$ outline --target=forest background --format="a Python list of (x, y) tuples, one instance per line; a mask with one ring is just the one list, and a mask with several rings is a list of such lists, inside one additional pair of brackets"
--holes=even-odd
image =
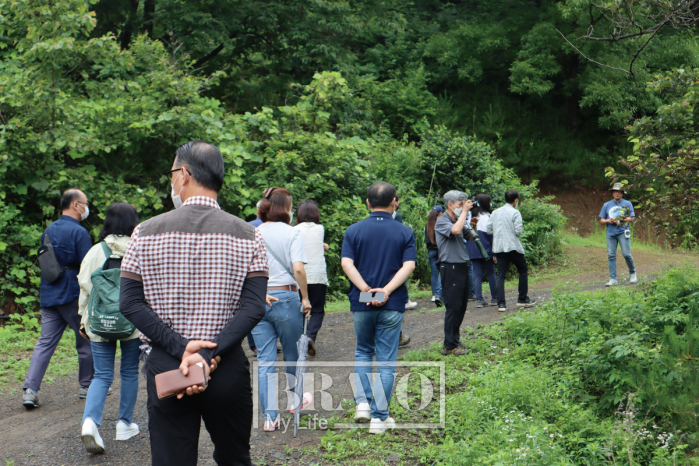
[(250, 220), (263, 190), (272, 184), (290, 188), (296, 203), (306, 198), (318, 201), (331, 250), (327, 258), (334, 292), (341, 295), (348, 285), (338, 266), (344, 228), (367, 215), (364, 198), (369, 183), (383, 179), (398, 186), (404, 218), (416, 233), (420, 257), (414, 281), (426, 283), (429, 272), (422, 232), (428, 210), (448, 189), (490, 193), (499, 207), (508, 188), (519, 188), (523, 195), (522, 212), (527, 224), (524, 240), (531, 262), (544, 263), (558, 252), (564, 218), (556, 207), (538, 195), (537, 183), (598, 184), (618, 179), (631, 186), (638, 204), (662, 223), (676, 244), (693, 248), (699, 227), (694, 117), (699, 50), (694, 31), (694, 2), (616, 0), (599, 3), (583, 0), (406, 1), (234, 0), (186, 2), (171, 0), (0, 0), (0, 277), (0, 300), (21, 311), (37, 306), (39, 272), (34, 259), (41, 231), (58, 217), (60, 191), (77, 185), (89, 196), (92, 215), (84, 224), (96, 239), (108, 204), (124, 200), (136, 206), (143, 220), (172, 208), (168, 178), (161, 174), (170, 168), (176, 146), (196, 138), (216, 143), (226, 160), (226, 181), (219, 201), (225, 210)]

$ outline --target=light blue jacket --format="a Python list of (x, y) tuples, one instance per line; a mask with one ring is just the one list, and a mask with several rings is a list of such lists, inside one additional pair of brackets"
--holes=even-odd
[(524, 255), (524, 249), (518, 237), (523, 231), (523, 222), (521, 213), (509, 204), (505, 204), (504, 206), (496, 210), (492, 213), (490, 221), (487, 227), (487, 233), (493, 235), (492, 250), (494, 254), (516, 251)]

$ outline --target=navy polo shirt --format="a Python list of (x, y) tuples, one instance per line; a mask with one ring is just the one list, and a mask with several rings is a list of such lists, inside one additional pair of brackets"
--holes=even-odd
[[(391, 214), (381, 211), (376, 211), (371, 213), (369, 217), (352, 225), (346, 230), (343, 242), (341, 257), (352, 259), (357, 269), (366, 283), (373, 288), (381, 288), (388, 284), (407, 261), (416, 261), (416, 246), (414, 234), (411, 229), (392, 218)], [(375, 307), (359, 302), (360, 291), (351, 281), (348, 296), (350, 301), (351, 311), (382, 310), (392, 310), (404, 312), (408, 294), (405, 283), (391, 294), (387, 303), (381, 307)]]
[(83, 259), (92, 246), (92, 242), (86, 229), (80, 225), (79, 221), (69, 216), (62, 215), (59, 219), (48, 227), (41, 237), (41, 246), (47, 231), (59, 263), (62, 268), (71, 268), (64, 272), (59, 279), (49, 284), (41, 276), (40, 295), (40, 306), (44, 308), (66, 304), (78, 299), (80, 291), (77, 276)]

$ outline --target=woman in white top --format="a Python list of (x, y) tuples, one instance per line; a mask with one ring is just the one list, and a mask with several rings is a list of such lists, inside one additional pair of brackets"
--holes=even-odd
[[(275, 385), (268, 390), (268, 375), (276, 382), (277, 338), (281, 340), (283, 360), (287, 362), (296, 362), (298, 358), (297, 343), (303, 332), (303, 320), (310, 312), (311, 307), (308, 296), (304, 264), (307, 262), (301, 234), (290, 225), (293, 201), (290, 192), (283, 188), (274, 187), (266, 190), (260, 204), (259, 213), (263, 223), (258, 228), (266, 244), (269, 267), (269, 278), (267, 290), (267, 303), (265, 315), (252, 332), (257, 349), (258, 369), (258, 385), (260, 405), (265, 419), (263, 430), (270, 433), (280, 426)], [(287, 365), (286, 374), (295, 376), (296, 365)], [(310, 394), (304, 394), (304, 405), (307, 398), (312, 399)]]
[[(117, 347), (117, 340), (107, 340), (91, 332), (88, 308), (88, 303), (92, 289), (91, 274), (100, 268), (109, 269), (119, 267), (132, 233), (139, 221), (136, 209), (128, 203), (114, 203), (107, 208), (105, 221), (99, 236), (100, 243), (93, 246), (83, 259), (78, 277), (80, 287), (79, 304), (79, 313), (81, 317), (80, 335), (91, 341), (95, 374), (87, 394), (82, 425), (82, 439), (87, 450), (92, 453), (104, 453), (104, 444), (99, 434), (98, 428), (101, 424), (107, 394), (114, 377), (114, 360)], [(116, 440), (127, 440), (139, 433), (139, 426), (132, 422), (138, 391), (138, 379), (140, 332), (136, 329), (130, 336), (120, 340), (121, 356), (120, 374), (121, 380), (119, 415), (116, 426)], [(105, 242), (110, 251), (109, 262), (101, 242)]]
[(309, 347), (308, 353), (311, 357), (316, 355), (316, 338), (323, 322), (327, 288), (328, 282), (324, 255), (330, 247), (324, 242), (324, 227), (319, 224), (320, 216), (317, 204), (311, 200), (304, 200), (298, 205), (298, 223), (294, 228), (300, 231), (303, 239), (303, 243), (307, 260), (306, 267), (308, 295), (311, 306), (311, 313), (308, 328)]

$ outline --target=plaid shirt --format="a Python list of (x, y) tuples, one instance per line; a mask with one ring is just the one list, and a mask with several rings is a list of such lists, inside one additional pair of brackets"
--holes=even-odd
[[(146, 300), (154, 312), (171, 328), (189, 340), (212, 340), (225, 326), (239, 307), (242, 288), (246, 278), (268, 276), (267, 252), (261, 234), (246, 222), (221, 210), (217, 202), (209, 197), (198, 196), (189, 198), (179, 209), (160, 215), (138, 225), (133, 233), (121, 265), (122, 277), (142, 281)], [(141, 340), (148, 343), (148, 339), (142, 335)]]

